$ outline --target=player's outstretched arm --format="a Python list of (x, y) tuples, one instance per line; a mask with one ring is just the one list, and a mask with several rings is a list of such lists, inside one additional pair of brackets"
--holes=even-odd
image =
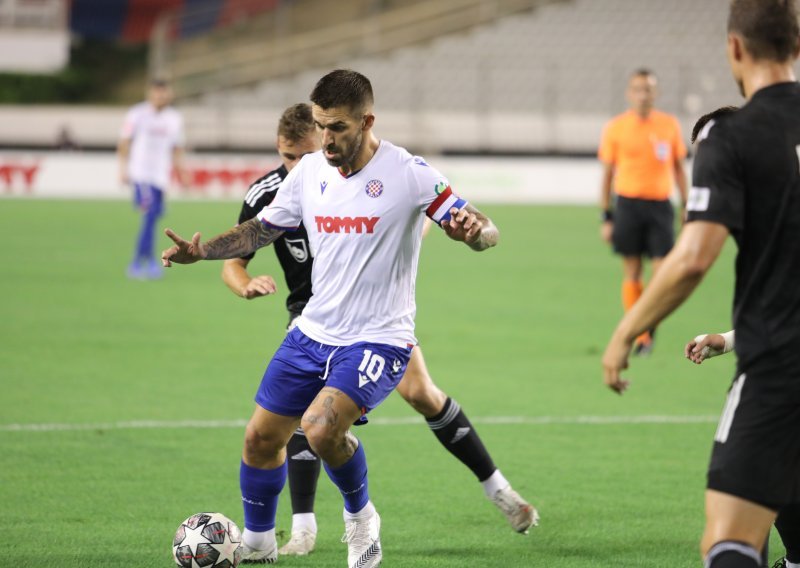
[(228, 259), (224, 261), (222, 272), (222, 278), (225, 283), (236, 295), (249, 300), (255, 298), (274, 294), (277, 290), (277, 286), (273, 278), (268, 275), (252, 276), (248, 273), (247, 268), (249, 260), (245, 258), (236, 258), (234, 259)]
[(190, 243), (169, 229), (165, 229), (165, 234), (176, 244), (162, 252), (162, 264), (166, 267), (170, 267), (172, 263), (189, 264), (202, 260), (214, 260), (238, 258), (248, 254), (275, 241), (284, 231), (267, 226), (255, 218), (241, 224), (230, 230), (203, 243), (200, 242), (200, 233), (195, 233)]
[(474, 250), (481, 251), (496, 245), (499, 239), (499, 230), (489, 218), (469, 203), (463, 208), (459, 210), (454, 208), (450, 210), (451, 219), (442, 223), (442, 227), (447, 235), (454, 240), (463, 242)]
[(620, 321), (607, 346), (602, 360), (605, 384), (620, 395), (629, 387), (629, 381), (621, 378), (621, 372), (628, 368), (628, 358), (635, 338), (646, 330), (653, 328), (685, 301), (700, 282), (719, 254), (729, 233), (725, 226), (714, 222), (699, 221), (686, 224), (675, 246), (665, 258), (660, 268), (647, 287), (641, 297)]
[(686, 358), (697, 364), (701, 364), (706, 359), (724, 354), (733, 350), (735, 337), (734, 329), (730, 331), (722, 334), (707, 334), (699, 335), (693, 340), (686, 344), (684, 352)]

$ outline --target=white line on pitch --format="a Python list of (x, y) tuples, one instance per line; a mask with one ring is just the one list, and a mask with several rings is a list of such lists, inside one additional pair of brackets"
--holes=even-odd
[[(697, 424), (716, 423), (719, 417), (702, 415), (636, 415), (632, 416), (514, 416), (477, 417), (470, 419), (474, 424), (523, 425), (603, 425), (626, 424)], [(0, 432), (40, 432), (139, 429), (178, 429), (201, 428), (243, 428), (247, 422), (244, 418), (235, 420), (195, 420), (173, 421), (146, 420), (99, 423), (54, 423), (6, 424), (0, 425)], [(379, 417), (371, 418), (368, 423), (378, 426), (396, 426), (420, 424), (424, 422), (420, 416), (409, 417), (383, 418)]]

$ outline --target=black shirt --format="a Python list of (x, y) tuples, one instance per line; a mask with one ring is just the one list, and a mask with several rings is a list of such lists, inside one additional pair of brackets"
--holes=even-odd
[[(311, 272), (313, 259), (310, 253), (308, 237), (305, 227), (301, 224), (296, 231), (284, 233), (272, 245), (282, 268), (289, 291), (286, 303), (289, 313), (299, 314), (311, 296)], [(265, 207), (271, 203), (276, 195), (281, 183), (288, 173), (284, 165), (270, 172), (253, 183), (246, 194), (239, 217), (240, 224), (253, 218)], [(256, 255), (254, 253), (242, 258), (251, 259)]]
[(773, 85), (757, 91), (748, 103), (738, 111), (711, 122), (701, 133), (693, 169), (693, 184), (687, 206), (689, 221), (701, 220), (721, 223), (729, 229), (738, 244), (733, 320), (736, 336), (735, 348), (739, 359), (740, 372), (759, 370), (800, 377), (800, 84), (792, 82)]

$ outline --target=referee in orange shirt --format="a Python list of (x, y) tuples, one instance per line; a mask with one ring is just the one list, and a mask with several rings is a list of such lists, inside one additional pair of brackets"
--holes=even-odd
[[(603, 164), (601, 203), (602, 219), (601, 237), (611, 243), (615, 252), (623, 257), (622, 303), (626, 311), (639, 299), (643, 289), (643, 257), (650, 257), (653, 275), (674, 244), (674, 214), (670, 200), (674, 184), (678, 187), (682, 203), (685, 207), (687, 196), (687, 182), (683, 163), (686, 151), (677, 118), (653, 108), (657, 92), (657, 81), (653, 71), (640, 69), (631, 74), (626, 92), (629, 110), (611, 120), (604, 129), (598, 155)], [(649, 331), (637, 338), (634, 348), (634, 354), (645, 355), (652, 350), (653, 332)], [(615, 203), (612, 211), (612, 188), (615, 195)]]

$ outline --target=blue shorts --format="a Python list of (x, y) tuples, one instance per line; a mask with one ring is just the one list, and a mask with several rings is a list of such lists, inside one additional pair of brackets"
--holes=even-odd
[(164, 202), (163, 195), (163, 191), (154, 185), (138, 182), (134, 184), (134, 205), (143, 212), (153, 216), (160, 216), (163, 212)]
[(268, 365), (255, 398), (257, 404), (268, 411), (285, 416), (302, 416), (322, 388), (326, 386), (338, 389), (352, 399), (361, 410), (362, 416), (376, 407), (393, 391), (404, 375), (413, 347), (402, 348), (380, 343), (359, 342), (348, 346), (332, 346), (313, 341), (296, 327), (290, 331)]

